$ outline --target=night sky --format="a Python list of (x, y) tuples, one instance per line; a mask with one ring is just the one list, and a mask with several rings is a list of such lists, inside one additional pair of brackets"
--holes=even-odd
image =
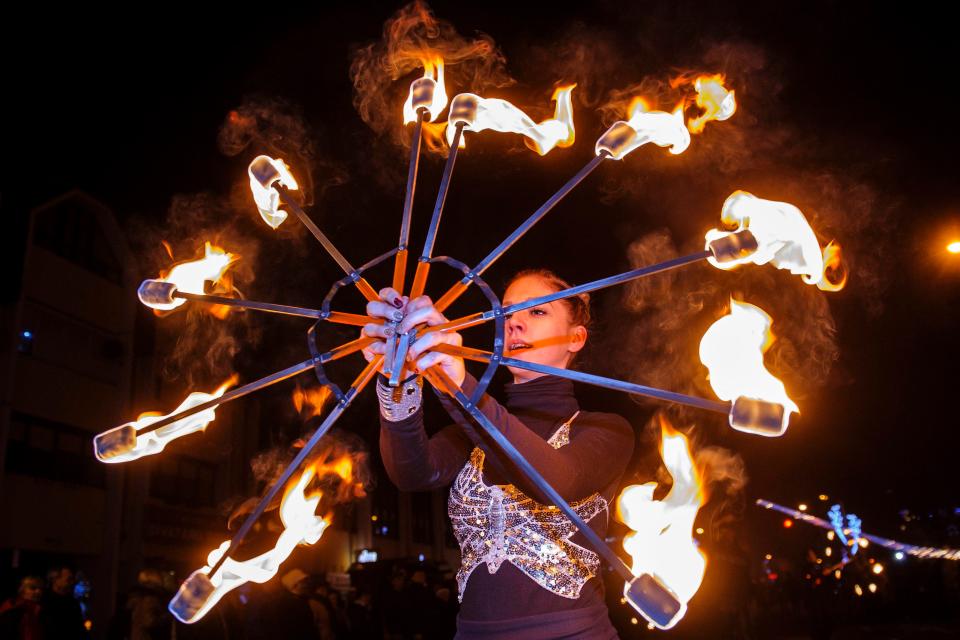
[[(481, 30), (497, 42), (517, 83), (505, 93), (542, 118), (550, 114), (549, 94), (573, 42), (601, 62), (589, 88), (593, 104), (575, 103), (577, 144), (540, 158), (503, 134), (472, 137), (459, 162), (436, 250), (474, 264), (591, 157), (593, 143), (605, 127), (596, 110), (610, 90), (689, 69), (726, 72), (740, 99), (740, 110), (729, 123), (714, 123), (677, 159), (652, 146), (602, 168), (488, 273), (496, 290), (516, 268), (544, 265), (578, 283), (629, 269), (628, 246), (651, 231), (668, 227), (678, 248), (692, 248), (716, 221), (724, 198), (737, 187), (797, 204), (848, 250), (852, 280), (843, 292), (823, 295), (783, 272), (765, 274), (768, 296), (827, 296), (840, 356), (822, 379), (801, 382), (785, 377), (788, 390), (799, 387), (801, 412), (784, 438), (767, 440), (731, 433), (710, 417), (702, 438), (743, 455), (751, 481), (746, 493), (791, 505), (826, 492), (863, 516), (866, 530), (893, 535), (885, 523), (897, 509), (957, 508), (955, 464), (960, 256), (947, 256), (946, 242), (960, 238), (960, 207), (954, 171), (956, 82), (951, 22), (935, 10), (900, 12), (865, 3), (771, 3), (703, 8), (686, 3), (602, 2), (576, 4), (574, 10), (545, 2), (517, 10), (516, 3), (432, 3), (433, 10), (467, 36)], [(175, 195), (207, 192), (227, 203), (197, 214), (206, 223), (218, 219), (257, 246), (248, 263), (253, 277), (237, 284), (249, 298), (314, 306), (339, 273), (299, 229), (273, 234), (256, 217), (254, 206), (230, 208), (246, 184), (246, 166), (256, 147), (229, 158), (218, 149), (217, 134), (228, 113), (250, 99), (282, 99), (303, 116), (315, 147), (313, 216), (349, 258), (360, 264), (396, 243), (407, 150), (371, 133), (354, 110), (348, 72), (352, 50), (380, 38), (383, 24), (400, 5), (358, 7), (347, 3), (315, 3), (310, 10), (275, 8), (248, 15), (237, 5), (203, 17), (181, 8), (150, 16), (50, 12), (24, 17), (5, 40), (4, 209), (9, 226), (4, 253), (16, 263), (23, 243), (26, 211), (74, 187), (90, 193), (117, 212), (142, 263), (138, 277), (151, 277), (160, 266), (157, 237), (188, 253), (200, 246), (182, 226), (165, 229), (165, 215)], [(652, 344), (675, 337), (695, 347), (705, 321), (668, 337), (634, 331), (620, 290), (597, 294), (597, 347), (588, 362), (590, 372), (649, 380), (632, 341)], [(256, 345), (236, 363), (247, 379), (286, 365), (302, 351), (300, 328), (292, 341), (271, 318)], [(438, 184), (442, 159), (424, 155), (412, 244), (418, 249)], [(588, 403), (615, 402), (640, 429), (654, 409), (605, 393), (588, 395)], [(677, 286), (704, 280), (719, 286), (746, 278), (699, 266)], [(773, 316), (780, 341), (801, 325)], [(669, 310), (681, 295), (674, 290), (657, 305)]]

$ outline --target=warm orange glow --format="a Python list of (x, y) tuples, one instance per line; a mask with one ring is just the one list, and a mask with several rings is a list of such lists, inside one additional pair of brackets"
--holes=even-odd
[(824, 265), (822, 278), (817, 284), (818, 288), (825, 291), (838, 291), (844, 288), (846, 284), (848, 275), (842, 256), (841, 246), (836, 241), (830, 241), (823, 251), (823, 257)]
[(298, 413), (304, 414), (305, 419), (321, 415), (325, 405), (331, 396), (331, 393), (328, 387), (322, 386), (306, 389), (303, 388), (298, 385), (294, 390), (292, 394), (292, 401)]
[(750, 193), (738, 190), (729, 196), (723, 204), (721, 219), (725, 229), (712, 229), (706, 235), (706, 245), (725, 236), (747, 229), (755, 236), (758, 246), (756, 251), (735, 260), (720, 262), (711, 257), (707, 260), (715, 267), (726, 270), (748, 263), (759, 265), (770, 263), (779, 269), (788, 269), (791, 273), (801, 275), (806, 284), (814, 284), (824, 291), (838, 291), (844, 287), (847, 276), (839, 243), (831, 242), (821, 251), (817, 236), (800, 210), (792, 204), (759, 198)]
[(960, 240), (954, 241), (947, 245), (946, 249), (949, 253), (954, 254), (960, 254)]
[(874, 565), (873, 563), (872, 569), (873, 573), (878, 575), (882, 573), (884, 569), (883, 565), (879, 563), (875, 563)]
[(791, 528), (793, 525), (793, 520), (789, 519), (785, 519), (783, 522), (783, 527), (786, 528)]
[[(315, 514), (324, 493), (318, 489), (308, 490), (314, 478), (320, 479), (329, 474), (338, 475), (343, 482), (353, 483), (352, 461), (348, 455), (328, 462), (316, 462), (306, 467), (297, 480), (289, 484), (284, 494), (279, 511), (284, 530), (278, 538), (274, 548), (253, 558), (243, 561), (228, 557), (221, 566), (209, 579), (214, 589), (188, 622), (199, 620), (228, 592), (248, 582), (264, 583), (276, 575), (281, 565), (298, 545), (309, 545), (317, 542), (331, 522), (331, 515), (320, 517)], [(206, 574), (228, 549), (230, 541), (226, 540), (207, 556), (207, 565), (197, 571)]]
[(733, 401), (743, 398), (761, 401), (784, 407), (779, 430), (754, 431), (731, 420), (731, 426), (740, 430), (771, 436), (782, 435), (789, 423), (790, 413), (799, 411), (796, 404), (790, 399), (782, 382), (766, 369), (764, 362), (764, 354), (772, 343), (771, 317), (758, 307), (731, 299), (729, 313), (712, 324), (701, 340), (699, 354), (701, 361), (709, 371), (708, 379), (716, 395), (722, 400)]
[(633, 558), (632, 571), (637, 576), (645, 573), (653, 576), (673, 591), (683, 606), (671, 625), (683, 617), (687, 603), (697, 591), (702, 581), (706, 564), (706, 557), (693, 540), (693, 526), (698, 510), (706, 500), (702, 479), (697, 469), (686, 437), (673, 429), (665, 419), (661, 418), (661, 454), (665, 465), (673, 479), (673, 484), (668, 494), (661, 500), (653, 500), (656, 482), (627, 486), (617, 500), (617, 517), (634, 531), (624, 537), (623, 547)]
[[(204, 258), (180, 263), (174, 266), (166, 273), (162, 272), (157, 280), (174, 283), (177, 290), (189, 293), (205, 294), (205, 282), (209, 281), (215, 284), (220, 282), (233, 262), (239, 259), (238, 255), (232, 254), (221, 248), (206, 241)], [(172, 310), (184, 304), (186, 300), (178, 298), (169, 303), (144, 302), (157, 312)], [(219, 317), (224, 317), (223, 305), (205, 305), (210, 307), (210, 312)]]
[[(450, 121), (446, 130), (447, 144), (452, 146), (455, 130), (454, 125), (460, 122), (464, 122), (464, 131), (478, 132), (487, 130), (524, 135), (525, 144), (540, 155), (544, 155), (556, 147), (569, 147), (574, 143), (575, 135), (571, 94), (576, 85), (572, 84), (559, 87), (553, 92), (552, 101), (556, 102), (554, 117), (537, 123), (523, 111), (508, 101), (496, 98), (485, 98), (472, 94), (460, 94), (454, 98), (451, 108)], [(461, 147), (465, 146), (464, 137), (461, 137)]]
[(422, 77), (414, 80), (411, 84), (407, 99), (403, 107), (404, 124), (416, 123), (418, 111), (422, 109), (426, 111), (425, 120), (432, 122), (436, 120), (446, 107), (448, 102), (444, 78), (444, 62), (441, 56), (434, 54), (424, 54), (421, 58), (421, 64), (425, 70)]
[(703, 110), (702, 115), (690, 120), (687, 124), (689, 131), (694, 134), (701, 133), (708, 121), (722, 121), (731, 117), (736, 110), (735, 92), (727, 90), (724, 86), (724, 76), (718, 75), (701, 76), (695, 79), (694, 86), (696, 93), (695, 104)]
[[(205, 429), (208, 424), (214, 420), (216, 407), (212, 407), (172, 423), (159, 429), (136, 436), (135, 442), (132, 447), (123, 452), (103, 454), (95, 444), (95, 454), (102, 462), (113, 463), (125, 462), (161, 452), (170, 441)], [(239, 381), (239, 377), (235, 374), (227, 380), (211, 393), (193, 392), (173, 411), (165, 415), (155, 411), (141, 413), (136, 420), (116, 428), (112, 431), (133, 427), (134, 431), (139, 431), (169, 415), (175, 414), (221, 396)]]

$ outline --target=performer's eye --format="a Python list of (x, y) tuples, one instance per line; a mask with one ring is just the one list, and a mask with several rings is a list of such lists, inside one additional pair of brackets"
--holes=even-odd
[(541, 316), (546, 315), (546, 311), (542, 309), (538, 308), (535, 308), (530, 311), (531, 315)]

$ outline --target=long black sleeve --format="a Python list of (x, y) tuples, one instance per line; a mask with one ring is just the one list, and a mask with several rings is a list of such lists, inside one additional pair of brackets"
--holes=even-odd
[(466, 462), (473, 446), (458, 425), (447, 426), (430, 438), (425, 431), (422, 407), (403, 421), (389, 422), (381, 414), (380, 448), (382, 460), (389, 477), (401, 491), (427, 491), (449, 485)]

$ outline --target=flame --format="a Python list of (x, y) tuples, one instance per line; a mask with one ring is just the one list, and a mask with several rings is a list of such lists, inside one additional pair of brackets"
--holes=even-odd
[[(526, 113), (508, 101), (495, 98), (484, 98), (471, 93), (460, 94), (454, 98), (454, 103), (470, 103), (470, 115), (458, 118), (451, 116), (451, 125), (459, 121), (465, 122), (464, 130), (477, 132), (489, 129), (500, 132), (523, 134), (527, 146), (541, 155), (545, 155), (556, 147), (566, 148), (575, 142), (575, 131), (573, 119), (572, 92), (576, 84), (559, 86), (554, 92), (551, 99), (556, 103), (554, 117), (538, 123), (534, 122)], [(448, 125), (446, 131), (447, 145), (453, 145), (454, 127)], [(466, 146), (462, 136), (460, 147)]]
[(706, 500), (701, 475), (695, 467), (689, 443), (684, 435), (678, 432), (661, 416), (661, 454), (665, 465), (673, 479), (673, 486), (663, 500), (653, 500), (657, 482), (627, 486), (617, 499), (618, 518), (634, 531), (624, 537), (623, 547), (633, 557), (632, 572), (638, 576), (645, 573), (655, 576), (676, 595), (682, 604), (682, 608), (672, 622), (671, 627), (683, 617), (687, 603), (697, 591), (702, 581), (706, 565), (706, 557), (693, 540), (694, 523), (698, 510)]
[(248, 167), (248, 172), (252, 194), (261, 217), (271, 228), (276, 229), (284, 222), (288, 215), (285, 211), (279, 209), (280, 194), (273, 185), (276, 181), (290, 190), (298, 190), (299, 186), (286, 163), (281, 159), (277, 159), (264, 155), (255, 157)]
[(786, 429), (792, 412), (799, 412), (798, 406), (788, 397), (783, 383), (767, 370), (763, 361), (763, 355), (773, 342), (770, 316), (757, 306), (731, 299), (731, 312), (712, 324), (701, 340), (699, 350), (700, 361), (709, 369), (709, 382), (717, 396), (723, 400), (732, 401), (742, 397), (781, 405), (784, 409), (780, 434)]
[[(648, 101), (640, 96), (633, 97), (627, 110), (629, 120), (615, 122), (599, 139), (596, 146), (597, 156), (607, 152), (611, 158), (619, 160), (638, 147), (650, 142), (669, 149), (670, 153), (677, 155), (686, 150), (690, 143), (690, 135), (702, 132), (706, 122), (726, 120), (736, 112), (735, 94), (724, 87), (722, 74), (697, 76), (682, 75), (669, 82), (672, 88), (681, 90), (677, 105), (672, 112), (652, 110)], [(702, 113), (685, 123), (684, 115), (692, 99)]]
[(815, 285), (820, 289), (826, 291), (838, 291), (844, 288), (847, 282), (848, 274), (843, 261), (841, 245), (833, 240), (827, 244), (823, 251), (824, 268), (822, 279)]
[[(102, 456), (97, 451), (97, 456), (102, 462), (113, 463), (125, 462), (161, 452), (170, 441), (205, 429), (208, 424), (214, 420), (216, 407), (212, 407), (177, 421), (153, 431), (136, 436), (135, 445), (129, 450), (112, 457)], [(239, 377), (235, 374), (211, 393), (191, 392), (182, 403), (169, 414), (165, 415), (155, 411), (141, 413), (135, 421), (127, 423), (115, 429), (121, 429), (130, 426), (139, 431), (167, 416), (175, 414), (222, 396), (229, 388), (237, 384)]]
[(960, 254), (960, 241), (954, 241), (949, 243), (946, 248), (949, 253), (954, 254)]
[(294, 390), (292, 394), (292, 401), (298, 413), (307, 413), (304, 417), (306, 419), (321, 415), (326, 402), (330, 398), (331, 393), (328, 387), (323, 386), (307, 389), (302, 388), (298, 385)]
[(734, 91), (728, 91), (724, 86), (724, 78), (722, 74), (698, 76), (694, 81), (694, 87), (696, 91), (695, 104), (703, 110), (703, 114), (688, 121), (687, 127), (691, 133), (697, 134), (702, 132), (707, 122), (728, 120), (735, 112), (737, 107)]
[[(205, 244), (204, 258), (180, 263), (174, 266), (166, 273), (162, 272), (158, 280), (173, 283), (179, 291), (198, 294), (203, 294), (206, 280), (217, 284), (224, 277), (231, 264), (239, 259), (238, 255), (232, 254), (220, 247), (212, 245), (208, 240)], [(175, 299), (169, 303), (145, 303), (156, 311), (166, 311), (174, 309), (184, 304), (187, 300), (181, 299)], [(212, 313), (219, 316), (224, 305), (210, 305)]]
[(417, 111), (424, 108), (428, 115), (428, 122), (434, 122), (446, 108), (448, 101), (444, 78), (444, 62), (441, 56), (433, 54), (422, 57), (421, 62), (425, 73), (411, 84), (408, 96), (403, 108), (404, 124), (409, 124), (417, 121)]
[[(713, 229), (706, 234), (706, 244), (735, 232), (747, 229), (755, 236), (759, 248), (751, 254), (729, 262), (719, 263), (712, 256), (707, 260), (717, 268), (728, 269), (749, 262), (759, 265), (770, 263), (780, 269), (787, 269), (794, 274), (800, 274), (806, 284), (814, 284), (826, 291), (837, 291), (845, 286), (846, 276), (839, 244), (831, 243), (822, 251), (813, 230), (800, 210), (791, 204), (759, 198), (750, 193), (738, 190), (727, 198), (722, 209), (721, 220), (727, 226), (738, 226), (733, 231)], [(840, 281), (832, 281), (827, 276), (828, 271), (842, 274)]]
[[(307, 489), (313, 479), (335, 474), (345, 482), (353, 482), (353, 463), (348, 454), (329, 462), (318, 462), (306, 467), (297, 480), (287, 487), (278, 512), (284, 529), (271, 550), (242, 562), (229, 556), (209, 579), (214, 589), (191, 619), (183, 621), (192, 623), (201, 618), (228, 592), (248, 582), (264, 583), (276, 575), (281, 565), (298, 545), (311, 545), (317, 542), (331, 522), (331, 514), (319, 518), (316, 512), (324, 493), (318, 489), (308, 493)], [(207, 565), (198, 571), (207, 574), (213, 565), (217, 563), (230, 546), (230, 540), (226, 540), (207, 556)]]

